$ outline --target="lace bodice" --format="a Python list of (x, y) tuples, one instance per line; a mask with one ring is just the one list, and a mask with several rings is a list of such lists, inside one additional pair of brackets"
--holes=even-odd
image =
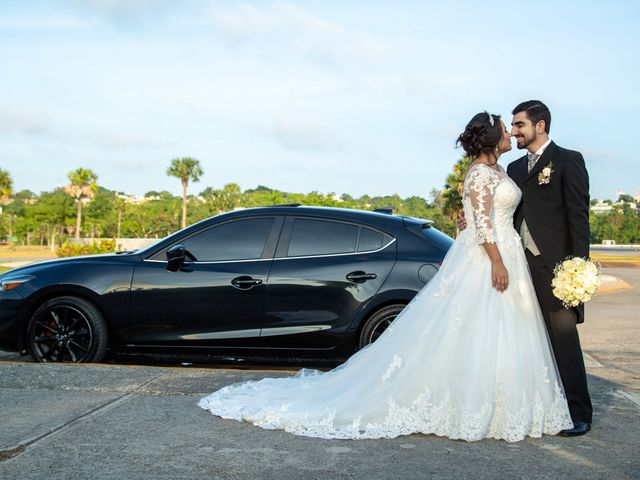
[(518, 235), (513, 227), (513, 215), (521, 197), (521, 191), (502, 169), (498, 171), (484, 164), (478, 164), (471, 167), (464, 182), (463, 206), (467, 223), (468, 235), (476, 239), (478, 243), (502, 243), (506, 238), (511, 239)]

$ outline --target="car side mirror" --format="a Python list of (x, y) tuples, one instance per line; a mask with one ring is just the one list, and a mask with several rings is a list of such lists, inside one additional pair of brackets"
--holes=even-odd
[(166, 268), (168, 271), (175, 272), (179, 270), (183, 266), (185, 259), (186, 255), (186, 251), (185, 247), (181, 244), (176, 244), (167, 250), (166, 254), (168, 263)]

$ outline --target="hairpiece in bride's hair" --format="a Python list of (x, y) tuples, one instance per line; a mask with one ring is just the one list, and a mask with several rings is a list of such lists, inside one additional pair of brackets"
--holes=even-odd
[(486, 112), (489, 118), (490, 125), (493, 127), (495, 123), (494, 118), (490, 113)]

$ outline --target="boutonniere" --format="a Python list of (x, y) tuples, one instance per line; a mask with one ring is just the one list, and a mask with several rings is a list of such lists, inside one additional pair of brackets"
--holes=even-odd
[(551, 162), (541, 170), (538, 175), (538, 181), (539, 185), (546, 185), (550, 183), (551, 175), (553, 172), (553, 165)]

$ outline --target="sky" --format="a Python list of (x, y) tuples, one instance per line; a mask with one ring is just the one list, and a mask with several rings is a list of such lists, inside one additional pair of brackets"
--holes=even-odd
[[(262, 185), (283, 191), (413, 196), (429, 197), (433, 188), (441, 189), (461, 151), (454, 142), (472, 115), (485, 109), (511, 123), (511, 109), (523, 100), (538, 99), (546, 103), (552, 111), (551, 138), (561, 146), (583, 152), (590, 175), (592, 198), (616, 198), (618, 190), (632, 195), (640, 190), (640, 171), (636, 154), (640, 92), (640, 2), (635, 0), (506, 2), (502, 1), (316, 0), (287, 1), (147, 0), (0, 0), (0, 167), (11, 172), (15, 190), (48, 191), (68, 183), (67, 174), (80, 167), (95, 171), (100, 186), (138, 196), (152, 190), (181, 194), (180, 180), (165, 174), (172, 158), (189, 156), (199, 160), (205, 175), (190, 187), (190, 194), (236, 182), (245, 190)], [(516, 147), (499, 159), (503, 167), (521, 155)]]

